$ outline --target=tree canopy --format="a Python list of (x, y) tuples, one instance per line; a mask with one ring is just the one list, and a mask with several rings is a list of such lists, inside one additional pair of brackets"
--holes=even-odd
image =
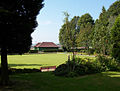
[(31, 33), (36, 29), (34, 28), (38, 25), (37, 24), (36, 18), (39, 13), (39, 11), (43, 6), (42, 1), (44, 0), (28, 0), (30, 1), (26, 0), (1, 0), (0, 3), (0, 23), (1, 27), (0, 36), (0, 47), (5, 46), (7, 47), (8, 52), (19, 53), (23, 53), (28, 51), (31, 45)]
[(112, 46), (113, 44), (112, 52), (112, 56), (118, 60), (120, 63), (120, 14), (116, 19), (114, 24), (111, 30), (111, 37), (113, 38), (111, 38), (113, 41)]
[(1, 27), (0, 34), (0, 40), (1, 58), (1, 79), (2, 84), (7, 84), (9, 79), (8, 74), (7, 56), (8, 53), (17, 53), (21, 54), (25, 52), (28, 52), (30, 48), (32, 41), (31, 34), (35, 29), (37, 26), (37, 20), (36, 22), (37, 14), (38, 16), (40, 10), (43, 6), (43, 0), (0, 0), (0, 29)]
[[(120, 12), (120, 0), (117, 0), (106, 10), (104, 6), (103, 7), (99, 16), (99, 18), (94, 21), (92, 17), (89, 13), (87, 13), (81, 16), (78, 16), (77, 22), (78, 23), (74, 22), (76, 16), (74, 17), (69, 21), (68, 22), (67, 29), (69, 29), (69, 32), (66, 31), (66, 26), (65, 22), (60, 30), (59, 37), (59, 38), (61, 45), (65, 46), (63, 47), (68, 47), (74, 40), (75, 47), (85, 47), (87, 48), (92, 47), (94, 49), (94, 53), (97, 53), (107, 55), (111, 55), (112, 49), (114, 49), (113, 47), (113, 43), (115, 43), (111, 36), (111, 28), (113, 31), (113, 26), (115, 26), (115, 24), (114, 24), (117, 17), (119, 16)], [(73, 39), (71, 35), (77, 36), (72, 40)], [(76, 28), (74, 27), (75, 25), (76, 27)], [(118, 26), (117, 26), (118, 28), (120, 27)], [(74, 32), (75, 31), (77, 32)], [(116, 32), (117, 34), (117, 31)], [(69, 33), (71, 34), (68, 34)]]

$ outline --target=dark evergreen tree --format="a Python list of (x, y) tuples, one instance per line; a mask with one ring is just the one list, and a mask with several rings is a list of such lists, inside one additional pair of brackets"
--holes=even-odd
[(113, 45), (112, 50), (112, 56), (118, 60), (120, 63), (120, 14), (116, 19), (116, 20), (111, 30), (111, 34), (113, 42), (112, 45)]
[(17, 53), (21, 54), (27, 52), (28, 52), (29, 49), (31, 45), (31, 34), (35, 29), (37, 27), (37, 23), (36, 18), (39, 13), (40, 10), (43, 6), (43, 0), (0, 0), (0, 26), (1, 30), (0, 31), (0, 40), (1, 58), (1, 82), (3, 85), (8, 84), (9, 80), (8, 72), (7, 55), (9, 53)]
[(97, 52), (102, 54), (106, 54), (108, 51), (107, 50), (109, 49), (110, 33), (108, 29), (107, 28), (108, 24), (108, 20), (107, 15), (108, 15), (105, 8), (103, 6), (102, 11), (100, 15), (98, 20), (96, 20), (95, 25), (93, 37), (93, 45)]

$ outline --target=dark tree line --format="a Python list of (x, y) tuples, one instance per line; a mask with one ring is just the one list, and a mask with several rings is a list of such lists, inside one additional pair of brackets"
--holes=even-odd
[[(77, 16), (73, 17), (72, 20), (68, 20), (67, 22), (68, 22), (66, 25), (66, 21), (63, 25), (60, 30), (59, 37), (60, 44), (62, 45), (64, 49), (70, 50), (73, 47), (86, 47), (86, 50), (87, 48), (89, 52), (89, 47), (91, 47), (95, 50), (95, 54), (96, 53), (107, 55), (113, 55), (113, 57), (118, 56), (120, 53), (120, 51), (118, 49), (120, 47), (120, 45), (115, 43), (120, 41), (119, 38), (112, 34), (115, 34), (120, 37), (119, 34), (120, 25), (118, 23), (120, 22), (114, 22), (119, 20), (119, 18), (117, 18), (120, 14), (120, 0), (118, 0), (112, 4), (107, 11), (103, 5), (103, 7), (98, 19), (97, 20), (93, 20), (92, 16), (88, 13), (85, 14), (81, 16), (82, 17)], [(73, 34), (75, 36), (74, 40), (74, 42), (71, 34)], [(117, 41), (115, 41), (117, 37), (118, 39)], [(76, 17), (78, 18), (76, 19), (75, 17)], [(77, 22), (72, 22), (75, 21)], [(75, 26), (77, 27), (72, 27)], [(66, 16), (65, 18), (67, 18)], [(118, 48), (116, 49), (114, 48)], [(120, 59), (119, 57), (118, 59)], [(74, 31), (74, 34), (73, 33)], [(73, 46), (74, 45), (76, 46)], [(115, 53), (117, 54), (114, 54)]]
[(35, 29), (37, 27), (37, 23), (36, 18), (39, 13), (40, 10), (43, 6), (43, 0), (0, 0), (0, 41), (1, 59), (1, 82), (3, 85), (8, 84), (9, 80), (8, 69), (7, 58), (7, 54), (10, 53), (17, 53), (21, 54), (25, 52), (29, 51), (32, 41), (31, 34)]

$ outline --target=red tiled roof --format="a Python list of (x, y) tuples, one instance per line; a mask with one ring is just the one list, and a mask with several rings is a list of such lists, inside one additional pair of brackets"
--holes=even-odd
[(41, 44), (42, 43), (38, 43), (33, 47), (39, 47)]
[(38, 43), (34, 46), (37, 47), (57, 47), (58, 49), (58, 46), (52, 42), (41, 42), (43, 43)]

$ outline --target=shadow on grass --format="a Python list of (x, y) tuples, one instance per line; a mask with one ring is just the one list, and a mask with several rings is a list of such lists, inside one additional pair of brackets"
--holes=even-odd
[(9, 67), (13, 67), (20, 66), (44, 66), (49, 64), (9, 64)]

